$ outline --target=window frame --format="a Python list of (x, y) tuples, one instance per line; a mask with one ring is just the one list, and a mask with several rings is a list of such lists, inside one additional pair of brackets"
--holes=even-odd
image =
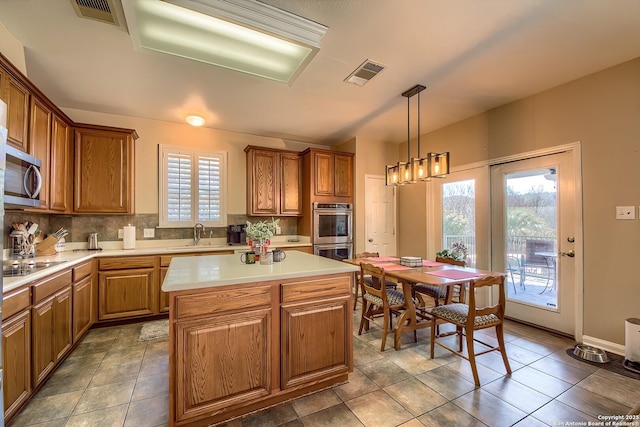
[[(196, 223), (200, 222), (206, 227), (226, 227), (227, 223), (227, 193), (228, 154), (226, 151), (158, 144), (158, 160), (159, 198), (158, 202), (159, 224), (158, 228), (192, 228)], [(191, 220), (185, 221), (168, 221), (168, 160), (170, 154), (186, 155), (190, 155), (192, 168), (191, 175), (191, 186), (192, 190), (191, 203), (191, 210), (192, 216)], [(198, 161), (199, 157), (203, 157), (216, 158), (220, 160), (220, 221), (198, 221), (198, 180), (199, 176)]]

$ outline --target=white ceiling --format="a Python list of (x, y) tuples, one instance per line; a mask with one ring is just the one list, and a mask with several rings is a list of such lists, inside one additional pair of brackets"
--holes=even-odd
[[(270, 4), (330, 27), (322, 41), (322, 49), (291, 86), (189, 60), (147, 51), (135, 51), (128, 33), (116, 27), (77, 17), (69, 0), (0, 0), (0, 20), (24, 46), (29, 78), (60, 107), (179, 122), (191, 111), (205, 112), (208, 127), (328, 145), (339, 143), (355, 136), (398, 143), (407, 139), (407, 104), (401, 93), (418, 83), (428, 87), (421, 95), (423, 133), (640, 56), (640, 0), (263, 0)], [(363, 87), (342, 81), (367, 58), (388, 67)]]

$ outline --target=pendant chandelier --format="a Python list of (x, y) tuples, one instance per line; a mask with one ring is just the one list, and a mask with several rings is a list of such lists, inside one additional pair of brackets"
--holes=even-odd
[[(422, 85), (417, 85), (401, 94), (407, 98), (407, 160), (408, 161), (386, 166), (386, 185), (396, 186), (414, 183), (421, 181), (429, 181), (433, 178), (445, 178), (449, 171), (449, 152), (437, 153), (427, 153), (426, 157), (422, 158), (420, 148), (420, 94), (426, 87)], [(417, 103), (417, 158), (411, 158), (410, 117), (410, 98), (417, 94)]]

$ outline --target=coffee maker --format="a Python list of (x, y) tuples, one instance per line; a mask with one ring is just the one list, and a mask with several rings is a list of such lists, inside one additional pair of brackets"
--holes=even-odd
[(227, 241), (228, 245), (246, 245), (246, 224), (241, 224), (239, 225), (229, 225), (227, 231)]

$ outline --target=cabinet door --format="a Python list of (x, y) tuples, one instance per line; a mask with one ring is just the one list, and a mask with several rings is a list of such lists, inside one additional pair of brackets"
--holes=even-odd
[(41, 169), (42, 181), (42, 187), (40, 195), (41, 207), (48, 210), (49, 204), (49, 189), (50, 177), (49, 179), (50, 167), (51, 128), (52, 114), (49, 108), (39, 99), (34, 96), (31, 99), (31, 108), (29, 134), (29, 153), (42, 161)]
[(73, 211), (79, 213), (133, 213), (133, 138), (130, 133), (90, 129), (77, 129), (75, 141), (74, 188), (74, 200)]
[(250, 158), (248, 166), (249, 192), (248, 190), (249, 215), (277, 215), (279, 211), (278, 163), (278, 152), (254, 150), (250, 152)]
[(53, 351), (55, 364), (62, 359), (67, 352), (71, 349), (72, 341), (72, 309), (71, 288), (70, 286), (55, 294), (53, 302), (54, 315), (53, 334), (54, 338), (53, 342), (54, 344)]
[(280, 155), (280, 163), (281, 175), (280, 180), (281, 184), (280, 193), (280, 213), (284, 215), (296, 215), (301, 214), (301, 205), (302, 201), (301, 186), (301, 159), (299, 154), (288, 154), (284, 153)]
[(159, 282), (158, 286), (159, 290), (158, 289), (159, 301), (159, 313), (169, 312), (170, 298), (169, 293), (165, 293), (160, 289), (168, 270), (168, 267), (161, 267), (159, 270)]
[(28, 138), (29, 112), (29, 93), (26, 87), (12, 77), (7, 75), (6, 89), (7, 91), (7, 123), (6, 125), (8, 133), (7, 142), (11, 145), (25, 152), (29, 151), (28, 150), (27, 142)]
[(53, 333), (55, 320), (54, 309), (54, 302), (55, 296), (51, 296), (38, 304), (32, 308), (32, 345), (33, 379), (33, 386), (35, 387), (45, 378), (55, 365), (54, 344), (54, 337)]
[(334, 158), (333, 154), (319, 153), (314, 153), (314, 192), (318, 196), (333, 196), (334, 192)]
[(349, 372), (350, 362), (350, 331), (351, 319), (349, 315), (349, 297), (330, 300), (311, 302), (300, 305), (283, 306), (281, 318), (281, 387), (285, 389), (313, 382), (328, 376)]
[(93, 276), (90, 275), (72, 285), (73, 293), (72, 299), (73, 309), (73, 342), (76, 342), (88, 331), (92, 324), (94, 316), (94, 297)]
[(14, 316), (2, 324), (2, 337), (3, 383), (4, 413), (5, 419), (9, 418), (19, 409), (29, 396), (31, 392), (31, 349), (30, 342), (31, 334), (30, 311), (26, 310)]
[(344, 197), (352, 197), (353, 175), (352, 171), (353, 169), (353, 156), (335, 154), (335, 196)]
[(142, 268), (141, 269), (121, 270), (103, 271), (99, 272), (99, 309), (98, 316), (99, 320), (108, 320), (136, 316), (156, 314), (157, 312), (155, 297), (154, 268)]
[(198, 320), (176, 322), (176, 350), (175, 354), (177, 371), (176, 380), (176, 417), (178, 421), (201, 415), (210, 414), (220, 409), (229, 407), (235, 404), (245, 404), (254, 399), (271, 394), (271, 344), (269, 337), (271, 326), (271, 311), (266, 309), (246, 312), (240, 314), (216, 316)]
[(61, 119), (54, 114), (52, 124), (51, 153), (50, 173), (49, 176), (50, 180), (49, 205), (50, 210), (67, 213), (71, 211), (70, 207), (71, 197), (71, 153), (72, 145), (70, 139), (71, 135), (69, 126)]

